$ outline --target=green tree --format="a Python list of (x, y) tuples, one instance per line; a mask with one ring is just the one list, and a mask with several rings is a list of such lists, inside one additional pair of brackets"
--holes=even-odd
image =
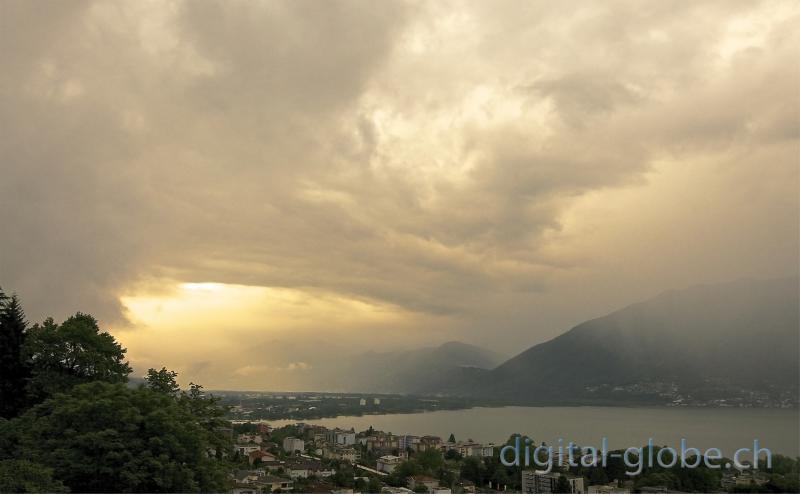
[(355, 483), (354, 478), (354, 470), (349, 464), (342, 462), (335, 466), (336, 473), (330, 477), (330, 478), (334, 485), (346, 488), (353, 488)]
[[(177, 380), (178, 373), (162, 367), (160, 371), (150, 368), (145, 379), (147, 384), (146, 388), (154, 392), (170, 396), (193, 417), (195, 423), (203, 429), (207, 440), (216, 454), (221, 457), (223, 451), (227, 451), (230, 447), (228, 440), (218, 433), (219, 429), (229, 424), (224, 419), (227, 408), (219, 404), (220, 400), (212, 395), (207, 395), (200, 384), (191, 383), (187, 392), (181, 392)], [(252, 426), (249, 432), (255, 432), (255, 424), (248, 424)]]
[(456, 480), (455, 474), (450, 470), (446, 468), (440, 468), (438, 472), (437, 478), (439, 479), (441, 485), (447, 487), (452, 487)]
[(131, 371), (129, 364), (124, 360), (126, 350), (107, 332), (101, 331), (95, 318), (88, 314), (78, 313), (58, 325), (50, 317), (40, 325), (34, 325), (28, 332), (24, 347), (25, 353), (32, 363), (32, 377), (28, 387), (28, 392), (35, 402), (39, 402), (58, 393), (67, 391), (76, 385), (94, 381), (103, 381), (111, 383), (125, 383)]
[(229, 425), (224, 419), (227, 409), (220, 404), (220, 399), (204, 392), (202, 385), (190, 383), (188, 392), (182, 392), (178, 399), (178, 404), (184, 408), (193, 418), (196, 424), (204, 430), (206, 439), (215, 452), (218, 458), (223, 458), (223, 452), (230, 450), (231, 446), (226, 438), (219, 433), (220, 428)]
[(445, 459), (450, 460), (457, 460), (461, 459), (461, 455), (457, 450), (453, 449), (448, 449), (444, 455)]
[(145, 379), (147, 387), (153, 391), (160, 392), (170, 395), (175, 395), (181, 390), (176, 380), (178, 374), (176, 372), (167, 370), (164, 366), (162, 369), (158, 371), (152, 368), (148, 369)]
[(0, 462), (0, 492), (7, 493), (61, 493), (68, 492), (63, 483), (53, 478), (53, 469), (24, 460), (4, 460)]
[(448, 439), (448, 442), (453, 443), (457, 442), (456, 441), (455, 437), (453, 433), (451, 433)]
[(431, 474), (439, 469), (443, 466), (444, 462), (441, 452), (435, 449), (426, 449), (426, 450), (418, 453), (415, 458), (425, 473)]
[(482, 486), (484, 484), (484, 480), (486, 473), (484, 464), (478, 459), (474, 457), (468, 457), (461, 463), (460, 474), (462, 478), (470, 480), (478, 486)]
[(372, 493), (377, 493), (381, 492), (382, 486), (382, 484), (380, 480), (376, 477), (370, 477), (369, 482), (367, 488), (367, 492)]
[(399, 464), (392, 473), (397, 473), (397, 476), (401, 478), (405, 478), (422, 474), (423, 472), (422, 468), (417, 462), (413, 461), (404, 461)]
[(600, 467), (594, 467), (590, 469), (589, 478), (589, 485), (608, 484), (609, 480), (604, 469)]
[(25, 391), (29, 375), (29, 369), (22, 350), (26, 337), (26, 324), (24, 312), (17, 296), (13, 295), (9, 299), (0, 289), (0, 417), (9, 418), (15, 417), (22, 411), (26, 404), (26, 395)]
[(554, 490), (555, 493), (570, 493), (571, 491), (570, 484), (565, 475), (559, 475), (556, 486)]
[(20, 417), (22, 436), (20, 443), (22, 458), (53, 468), (57, 478), (75, 492), (201, 492), (226, 490), (228, 464), (222, 460), (209, 439), (209, 433), (178, 399), (143, 387), (133, 389), (121, 384), (94, 382), (73, 387), (68, 393), (59, 394), (30, 410)]

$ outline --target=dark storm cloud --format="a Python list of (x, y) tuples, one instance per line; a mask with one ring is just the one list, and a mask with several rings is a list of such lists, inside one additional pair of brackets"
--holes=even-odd
[[(20, 292), (33, 319), (84, 309), (116, 323), (122, 320), (119, 298), (143, 280), (202, 281), (291, 288), (313, 294), (328, 293), (452, 319), (452, 329), (467, 338), (483, 338), (487, 325), (506, 331), (511, 341), (526, 342), (557, 330), (550, 324), (565, 322), (547, 311), (586, 316), (572, 283), (579, 272), (587, 294), (597, 287), (604, 304), (618, 303), (609, 294), (627, 297), (687, 280), (703, 281), (796, 270), (796, 195), (798, 11), (794, 3), (761, 4), (701, 2), (682, 6), (617, 2), (566, 9), (549, 3), (180, 2), (172, 3), (6, 3), (0, 4), (0, 177), (1, 283)], [(684, 211), (658, 245), (628, 255), (629, 262), (664, 266), (645, 282), (635, 283), (614, 271), (613, 252), (644, 239), (594, 238), (604, 213), (569, 216), (584, 200), (600, 195), (609, 205), (636, 187), (679, 187), (665, 181), (676, 162), (696, 165), (698, 181), (676, 192), (713, 197), (718, 211), (710, 228), (695, 227), (698, 211)], [(620, 222), (649, 224), (681, 206), (674, 201), (646, 199), (620, 214)], [(710, 239), (683, 249), (696, 232), (712, 228), (736, 247), (728, 257), (712, 255), (719, 245)], [(765, 253), (749, 246), (754, 235), (767, 235)], [(744, 196), (754, 198), (747, 216), (736, 208)], [(588, 234), (577, 239), (570, 236), (578, 224)]]

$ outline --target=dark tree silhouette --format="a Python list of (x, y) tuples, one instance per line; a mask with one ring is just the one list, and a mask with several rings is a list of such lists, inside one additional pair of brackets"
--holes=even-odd
[(13, 295), (9, 299), (0, 289), (0, 417), (9, 418), (17, 416), (25, 406), (25, 390), (29, 375), (29, 369), (25, 361), (22, 350), (26, 335), (26, 324), (24, 312), (17, 296)]
[(144, 378), (147, 383), (147, 387), (151, 390), (171, 395), (177, 394), (180, 390), (180, 388), (176, 380), (178, 374), (163, 367), (158, 371), (152, 368), (148, 369), (147, 376)]
[(126, 351), (109, 332), (101, 331), (95, 318), (90, 315), (79, 312), (58, 325), (50, 317), (42, 324), (30, 328), (24, 349), (31, 362), (32, 368), (32, 377), (27, 391), (35, 402), (39, 402), (59, 392), (67, 391), (76, 385), (94, 381), (102, 381), (112, 383), (124, 383), (132, 370), (124, 359)]

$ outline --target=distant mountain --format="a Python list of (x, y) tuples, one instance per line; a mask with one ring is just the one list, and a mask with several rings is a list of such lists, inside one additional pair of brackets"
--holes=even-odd
[(348, 389), (353, 391), (395, 393), (407, 393), (416, 392), (423, 388), (437, 388), (444, 385), (444, 378), (462, 369), (492, 369), (504, 360), (502, 356), (486, 349), (453, 340), (436, 347), (393, 352), (369, 352), (348, 359), (348, 367), (345, 373), (349, 381)]
[(518, 403), (555, 403), (704, 402), (727, 403), (741, 401), (757, 404), (761, 400), (797, 399), (798, 377), (798, 304), (798, 281), (797, 277), (773, 280), (746, 280), (666, 292), (648, 301), (637, 303), (603, 317), (584, 322), (558, 337), (529, 349), (490, 371), (449, 373), (446, 381), (419, 388), (423, 392), (474, 396)]

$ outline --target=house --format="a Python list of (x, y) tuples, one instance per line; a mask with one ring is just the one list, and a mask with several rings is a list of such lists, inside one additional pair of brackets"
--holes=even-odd
[(272, 428), (269, 424), (265, 423), (258, 423), (256, 427), (257, 432), (260, 434), (269, 434), (272, 432)]
[(408, 487), (416, 492), (421, 487), (427, 488), (429, 493), (434, 489), (439, 487), (439, 483), (438, 479), (429, 476), (421, 475), (409, 477), (408, 483)]
[(249, 457), (249, 462), (251, 465), (258, 461), (262, 462), (274, 461), (278, 459), (272, 454), (261, 450), (251, 451), (248, 455)]
[(239, 434), (237, 438), (237, 442), (242, 444), (251, 443), (261, 444), (263, 442), (263, 438), (259, 435), (255, 434)]
[(407, 494), (415, 492), (410, 489), (402, 487), (396, 487), (386, 486), (381, 488), (381, 493), (398, 494)]
[(481, 444), (472, 442), (468, 442), (464, 443), (459, 443), (448, 449), (455, 449), (463, 457), (491, 457), (494, 453), (494, 445), (490, 444), (485, 446)]
[(398, 437), (391, 434), (375, 431), (373, 434), (359, 439), (359, 443), (366, 445), (368, 451), (388, 452), (399, 449), (399, 444)]
[(289, 491), (293, 489), (293, 481), (289, 479), (279, 477), (270, 475), (267, 475), (261, 479), (258, 483), (262, 486), (262, 490), (265, 487), (269, 487), (271, 492), (285, 491)]
[(279, 477), (265, 474), (264, 470), (239, 470), (234, 473), (234, 487), (231, 492), (234, 494), (259, 494), (268, 489), (272, 492), (285, 491), (293, 490), (293, 481), (289, 479)]
[(343, 430), (336, 428), (338, 429), (329, 430), (326, 437), (327, 441), (332, 445), (337, 446), (350, 446), (356, 444), (356, 435), (354, 431), (350, 430), (350, 431)]
[(416, 436), (408, 435), (403, 435), (398, 437), (398, 449), (404, 451), (409, 450), (416, 451), (419, 449), (418, 446), (420, 442), (420, 438)]
[(352, 463), (356, 462), (360, 458), (360, 454), (355, 448), (349, 447), (334, 447), (333, 449), (329, 448), (323, 449), (323, 457), (333, 459), (339, 459), (348, 461)]
[(231, 489), (231, 494), (260, 494), (261, 491), (259, 486), (254, 485), (256, 484), (241, 483), (235, 482), (232, 491)]
[(465, 493), (474, 494), (476, 491), (476, 487), (474, 483), (472, 481), (464, 479), (458, 485), (459, 488), (460, 486), (461, 491)]
[(251, 483), (257, 481), (261, 477), (263, 477), (263, 472), (256, 470), (238, 470), (233, 474), (234, 480), (237, 484), (246, 484)]
[(318, 477), (324, 478), (332, 476), (335, 472), (332, 468), (325, 467), (319, 460), (302, 458), (303, 459), (298, 459), (290, 460), (285, 463), (284, 468), (288, 475), (293, 479), (301, 478)]
[(425, 435), (420, 438), (420, 442), (432, 448), (440, 448), (442, 444), (442, 440), (440, 437), (436, 436)]
[(311, 475), (310, 470), (307, 465), (303, 462), (297, 461), (287, 461), (284, 465), (284, 470), (287, 475), (294, 480), (301, 478), (307, 478)]
[(530, 470), (522, 470), (522, 492), (526, 494), (544, 494), (558, 492), (558, 485), (560, 477), (564, 476), (569, 484), (569, 494), (587, 494), (584, 485), (584, 481), (582, 477), (575, 477), (557, 472), (552, 472), (546, 473), (542, 471)]
[(392, 473), (397, 466), (404, 460), (397, 456), (390, 455), (386, 455), (379, 458), (378, 457), (376, 469), (379, 471), (387, 473)]
[(613, 482), (606, 485), (590, 485), (587, 490), (587, 494), (630, 494), (630, 489), (622, 487), (618, 487), (616, 482)]
[(304, 440), (292, 437), (286, 437), (283, 441), (283, 448), (285, 452), (292, 453), (296, 451), (304, 451), (305, 447)]
[(233, 447), (234, 452), (246, 456), (252, 452), (260, 450), (260, 446), (256, 444), (235, 444)]
[(267, 472), (273, 473), (280, 471), (284, 469), (284, 462), (276, 460), (270, 460), (266, 461), (262, 461), (259, 467)]

